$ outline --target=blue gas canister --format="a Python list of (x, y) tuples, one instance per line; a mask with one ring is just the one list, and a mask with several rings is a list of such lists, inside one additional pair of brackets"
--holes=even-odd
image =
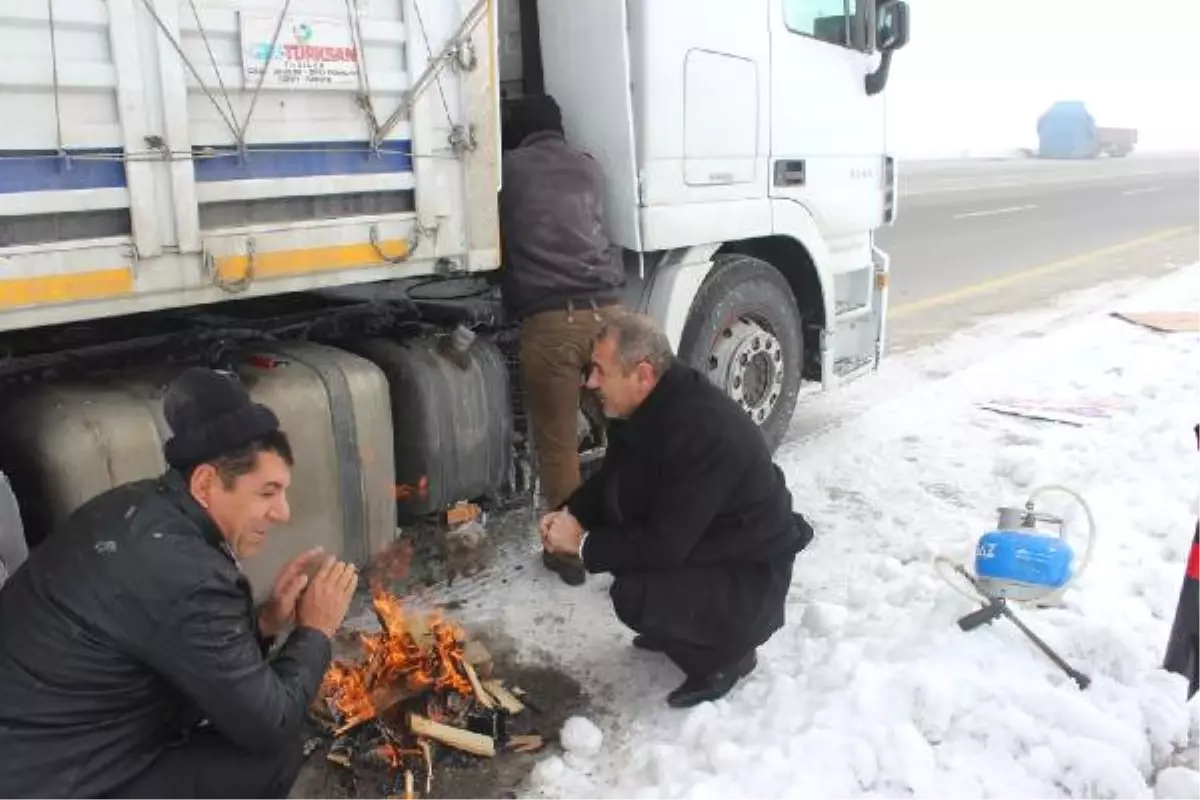
[[(1034, 527), (1036, 520), (1026, 517), (1022, 520), (1009, 509), (1002, 509), (999, 529), (987, 532), (978, 540), (975, 559), (975, 572), (984, 591), (993, 597), (1020, 600), (1033, 599), (1063, 587), (1072, 579), (1075, 557), (1074, 549), (1060, 536), (1051, 535)], [(1046, 520), (1058, 523), (1061, 531), (1061, 520), (1051, 517)]]

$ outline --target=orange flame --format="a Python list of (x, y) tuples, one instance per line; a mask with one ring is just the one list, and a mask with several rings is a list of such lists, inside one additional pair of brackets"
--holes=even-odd
[(381, 588), (380, 582), (372, 580), (372, 606), (381, 627), (380, 633), (362, 635), (360, 639), (365, 658), (359, 664), (336, 660), (327, 671), (322, 683), (321, 694), (340, 719), (339, 733), (344, 732), (385, 712), (403, 697), (432, 692), (435, 696), (456, 693), (465, 697), (472, 696), (472, 685), (466, 674), (463, 631), (456, 625), (443, 619), (436, 612), (409, 620), (400, 599)]

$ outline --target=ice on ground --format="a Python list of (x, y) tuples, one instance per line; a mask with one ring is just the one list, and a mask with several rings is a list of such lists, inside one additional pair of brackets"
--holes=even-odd
[[(1197, 513), (1196, 406), (1200, 342), (1195, 334), (1160, 335), (1110, 317), (1117, 308), (1200, 308), (1200, 266), (1181, 269), (1149, 284), (1105, 286), (1042, 311), (991, 321), (940, 346), (894, 359), (873, 379), (806, 400), (778, 457), (799, 509), (815, 526), (816, 542), (797, 559), (786, 624), (760, 652), (759, 668), (724, 699), (686, 711), (670, 710), (663, 699), (682, 677), (661, 655), (634, 650), (610, 609), (605, 576), (592, 576), (583, 588), (569, 588), (534, 566), (539, 545), (531, 531), (529, 547), (491, 570), (494, 577), (457, 590), (467, 615), (520, 641), (528, 658), (558, 663), (593, 693), (599, 737), (580, 721), (562, 734), (566, 758), (548, 757), (535, 770), (529, 790), (540, 796), (683, 797), (1196, 797), (1196, 715), (1182, 679), (1159, 669)], [(939, 578), (932, 561), (940, 554), (970, 563), (975, 539), (995, 525), (997, 505), (1022, 505), (1032, 489), (1050, 482), (1080, 491), (1096, 516), (1099, 537), (1090, 566), (1057, 608), (1017, 610), (1030, 626), (1094, 682), (1082, 692), (1006, 620), (963, 634), (955, 621), (974, 607)], [(1104, 401), (1111, 414), (1075, 427), (992, 413), (976, 405), (1001, 396), (1060, 402)], [(1082, 552), (1083, 516), (1066, 497), (1049, 495), (1042, 508), (1068, 517), (1068, 536)]]

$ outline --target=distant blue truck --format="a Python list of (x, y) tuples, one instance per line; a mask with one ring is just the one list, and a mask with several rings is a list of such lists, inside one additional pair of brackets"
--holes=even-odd
[(1083, 103), (1078, 101), (1059, 101), (1039, 117), (1037, 128), (1039, 141), (1037, 157), (1049, 159), (1087, 159), (1103, 157), (1123, 157), (1131, 153), (1137, 142), (1137, 130), (1132, 128), (1099, 127)]

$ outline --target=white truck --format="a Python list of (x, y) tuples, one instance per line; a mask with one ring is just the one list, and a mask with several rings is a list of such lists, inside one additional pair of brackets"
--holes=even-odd
[(498, 311), (494, 274), (502, 265), (496, 206), (505, 100), (543, 90), (560, 102), (568, 139), (597, 157), (606, 174), (608, 231), (629, 264), (627, 305), (658, 318), (681, 356), (728, 390), (778, 445), (806, 381), (825, 389), (874, 369), (884, 342), (888, 263), (873, 234), (896, 215), (896, 169), (886, 150), (883, 94), (892, 54), (908, 41), (909, 6), (896, 0), (385, 0), (3, 0), (0, 13), (0, 463), (16, 493), (0, 492), (0, 505), (19, 505), (31, 546), (85, 499), (109, 486), (162, 470), (161, 389), (184, 363), (204, 363), (238, 372), (256, 396), (274, 404), (298, 450), (291, 535), (280, 535), (248, 571), (256, 584), (299, 548), (316, 541), (361, 561), (390, 541), (400, 514), (431, 514), (457, 500), (515, 492), (529, 455), (507, 328)]

